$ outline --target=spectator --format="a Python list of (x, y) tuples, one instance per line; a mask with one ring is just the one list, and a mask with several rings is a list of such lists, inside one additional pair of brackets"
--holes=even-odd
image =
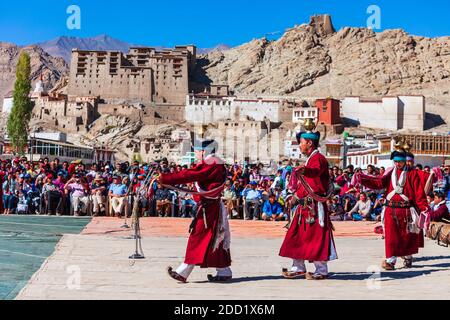
[(429, 195), (427, 195), (427, 201), (430, 208), (430, 209), (434, 209), (433, 208), (435, 204), (434, 199), (434, 194), (433, 196)]
[(353, 166), (349, 165), (342, 175), (338, 176), (335, 181), (336, 183), (340, 188), (340, 196), (343, 197), (348, 193), (348, 191), (354, 187), (351, 183), (351, 177), (350, 172), (353, 172)]
[[(247, 220), (251, 220), (253, 215), (253, 220), (258, 220), (260, 208), (261, 193), (260, 192), (256, 190), (257, 184), (253, 181), (242, 191), (242, 195), (244, 200), (244, 219)], [(253, 206), (253, 214), (251, 217), (251, 209)]]
[(101, 214), (104, 215), (106, 214), (106, 192), (107, 188), (103, 178), (100, 173), (96, 173), (95, 177), (91, 184), (91, 193), (93, 205), (93, 216), (95, 217)]
[(444, 185), (444, 194), (447, 198), (448, 200), (450, 197), (450, 168), (447, 166), (446, 166), (443, 171)]
[(57, 179), (53, 181), (53, 183), (58, 189), (60, 193), (61, 197), (59, 204), (56, 210), (57, 214), (58, 215), (62, 215), (66, 213), (66, 209), (67, 205), (66, 206), (67, 199), (65, 189), (65, 180), (63, 171), (59, 171), (57, 174)]
[(18, 194), (17, 184), (15, 176), (12, 172), (9, 172), (6, 181), (4, 181), (2, 186), (3, 196), (4, 214), (7, 215), (11, 214), (15, 209), (17, 205), (17, 192)]
[[(59, 207), (62, 200), (62, 195), (58, 186), (53, 183), (53, 177), (50, 173), (45, 179), (45, 183), (42, 189), (43, 198), (45, 202), (45, 214), (50, 215), (54, 215)], [(61, 212), (58, 212), (57, 215), (61, 215)]]
[(333, 221), (343, 221), (344, 219), (344, 210), (339, 200), (340, 200), (338, 195), (335, 195), (332, 199), (327, 201), (327, 204), (328, 212), (330, 215), (330, 219)]
[(370, 199), (369, 199), (365, 193), (361, 193), (359, 196), (359, 200), (352, 209), (348, 212), (347, 217), (353, 219), (354, 221), (369, 220), (371, 219), (371, 208), (372, 204)]
[(157, 184), (157, 189), (154, 197), (156, 201), (156, 207), (157, 215), (160, 216), (167, 217), (171, 215), (172, 201), (171, 202), (172, 197), (171, 192), (170, 194), (169, 189), (163, 187), (159, 184)]
[(435, 204), (430, 214), (431, 215), (431, 219), (429, 220), (436, 222), (442, 222), (442, 221), (450, 223), (449, 209), (446, 205), (446, 202), (444, 194), (440, 192), (436, 192), (434, 195), (434, 202)]
[(181, 216), (182, 218), (191, 217), (191, 218), (195, 217), (195, 216), (197, 205), (191, 194), (187, 194), (182, 198), (181, 203)]
[(277, 174), (273, 182), (270, 187), (270, 189), (275, 190), (276, 187), (283, 189), (285, 188), (285, 184), (282, 176), (283, 172), (281, 169), (277, 171)]
[(385, 195), (383, 192), (376, 200), (372, 210), (372, 212), (371, 216), (372, 220), (381, 221), (381, 214), (383, 209), (386, 204), (386, 200)]
[(226, 207), (228, 215), (229, 218), (238, 216), (238, 213), (236, 209), (238, 208), (238, 200), (235, 191), (234, 193), (230, 184), (230, 181), (226, 181), (224, 189), (223, 197), (222, 198)]
[(283, 209), (279, 202), (277, 201), (276, 200), (276, 196), (273, 194), (271, 194), (268, 199), (264, 203), (262, 212), (262, 219), (268, 221), (281, 221), (287, 219), (287, 214), (284, 214)]
[(73, 178), (68, 181), (65, 186), (65, 190), (70, 192), (71, 205), (73, 209), (73, 216), (80, 216), (80, 211), (87, 213), (87, 209), (90, 203), (89, 198), (86, 191), (86, 186), (81, 182), (81, 178), (79, 174), (74, 174)]
[(111, 206), (114, 213), (115, 217), (119, 217), (122, 215), (122, 211), (125, 204), (126, 197), (127, 191), (127, 185), (124, 183), (128, 181), (125, 177), (122, 180), (120, 176), (114, 176), (113, 179), (113, 183), (110, 185), (109, 190), (109, 196), (111, 200)]

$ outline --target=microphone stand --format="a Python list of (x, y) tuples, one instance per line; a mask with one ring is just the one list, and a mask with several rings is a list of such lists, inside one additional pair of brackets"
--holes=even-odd
[(141, 198), (145, 196), (145, 193), (148, 187), (151, 187), (152, 177), (154, 171), (152, 168), (147, 175), (142, 187), (139, 188), (136, 192), (132, 212), (132, 227), (134, 228), (135, 250), (133, 254), (129, 256), (129, 259), (137, 260), (138, 259), (145, 259), (142, 247), (140, 228), (139, 217), (140, 219), (139, 208), (139, 202)]
[[(130, 199), (128, 199), (130, 195), (130, 191), (132, 190), (133, 184), (133, 179), (131, 179), (130, 184), (127, 190), (127, 192), (125, 196), (125, 201), (127, 201), (127, 206), (126, 207), (124, 218), (125, 218), (124, 224), (120, 227), (123, 228), (128, 229), (130, 228), (127, 223), (128, 205), (130, 203), (128, 200)], [(133, 172), (133, 178), (136, 176), (135, 172), (134, 174)]]

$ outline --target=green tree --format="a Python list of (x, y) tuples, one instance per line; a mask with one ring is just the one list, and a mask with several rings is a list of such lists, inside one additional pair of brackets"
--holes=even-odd
[(24, 154), (28, 139), (28, 127), (33, 107), (32, 101), (29, 97), (31, 87), (30, 72), (31, 74), (30, 57), (26, 52), (22, 51), (20, 55), (16, 70), (16, 80), (14, 85), (13, 100), (13, 106), (8, 119), (7, 128), (8, 136), (15, 151), (20, 154)]

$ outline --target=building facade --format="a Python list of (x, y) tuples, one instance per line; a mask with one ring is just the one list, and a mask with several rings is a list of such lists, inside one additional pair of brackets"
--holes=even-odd
[(69, 96), (99, 96), (104, 99), (114, 99), (118, 98), (146, 102), (184, 104), (185, 96), (189, 91), (189, 70), (195, 69), (196, 57), (196, 47), (192, 45), (187, 46), (177, 46), (173, 49), (159, 51), (154, 48), (147, 47), (137, 48), (130, 48), (129, 53), (125, 55), (121, 52), (115, 51), (89, 51), (74, 49), (72, 53), (68, 91)]
[(98, 98), (93, 96), (89, 97), (76, 96), (69, 100), (67, 96), (56, 94), (51, 94), (31, 99), (34, 101), (34, 107), (32, 113), (32, 119), (39, 122), (44, 122), (50, 124), (56, 128), (72, 133), (87, 131), (89, 125), (98, 118)]
[[(66, 141), (66, 135), (62, 133), (33, 133), (29, 138), (29, 142), (27, 145), (27, 151), (24, 155), (28, 160), (33, 162), (46, 157), (52, 162), (57, 157), (61, 162), (66, 161), (70, 162), (74, 160), (82, 160), (83, 163), (88, 164), (100, 161), (110, 162), (113, 163), (115, 156), (115, 151), (98, 148), (94, 148), (72, 144)], [(1, 158), (10, 159), (14, 157), (14, 151), (11, 143), (6, 136), (1, 153)]]
[(348, 121), (363, 127), (386, 129), (395, 131), (402, 129), (408, 129), (418, 131), (424, 131), (425, 115), (425, 96), (395, 96), (393, 97), (384, 97), (380, 99), (364, 99), (360, 97), (347, 97), (342, 100), (342, 114)]
[(188, 123), (195, 124), (203, 124), (214, 123), (222, 121), (230, 121), (234, 122), (245, 121), (259, 121), (282, 122), (291, 121), (292, 113), (292, 109), (295, 105), (295, 102), (285, 99), (275, 99), (258, 97), (248, 98), (232, 96), (223, 96), (211, 95), (207, 92), (202, 94), (190, 94), (186, 96), (185, 107), (185, 118)]
[(316, 123), (318, 119), (318, 108), (314, 106), (312, 107), (297, 107), (293, 109), (292, 120), (293, 123), (296, 123), (303, 124), (306, 119), (311, 118)]
[(216, 130), (208, 130), (209, 136), (214, 138), (218, 143), (219, 146), (218, 155), (228, 163), (245, 163), (243, 162), (252, 163), (260, 162), (268, 164), (272, 161), (277, 161), (284, 155), (284, 146), (282, 142), (283, 135), (280, 129), (276, 128), (268, 128), (266, 122), (254, 121), (245, 121), (229, 122), (223, 121), (218, 123)]
[(340, 109), (341, 101), (334, 99), (329, 98), (325, 99), (320, 99), (316, 100), (315, 105), (317, 107), (318, 117), (318, 123), (326, 125), (338, 125), (342, 124), (340, 113)]

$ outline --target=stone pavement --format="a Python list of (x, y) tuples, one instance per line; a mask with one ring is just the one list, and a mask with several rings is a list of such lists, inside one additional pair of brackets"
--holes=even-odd
[[(271, 224), (255, 221), (233, 221), (232, 226), (235, 235), (232, 241), (232, 252), (234, 280), (227, 284), (214, 284), (206, 282), (206, 275), (215, 270), (195, 269), (187, 284), (178, 283), (167, 276), (166, 269), (167, 265), (177, 266), (183, 259), (187, 236), (185, 231), (189, 221), (177, 219), (178, 223), (171, 219), (151, 219), (143, 219), (143, 226), (153, 228), (144, 230), (143, 247), (146, 259), (131, 261), (127, 258), (134, 250), (134, 240), (130, 239), (131, 231), (117, 232), (121, 223), (118, 219), (96, 219), (79, 235), (65, 235), (57, 246), (56, 251), (50, 256), (17, 297), (17, 299), (222, 299), (230, 300), (249, 299), (394, 299), (448, 299), (450, 290), (450, 249), (439, 246), (432, 241), (427, 240), (412, 269), (381, 272), (379, 266), (383, 257), (384, 245), (379, 236), (372, 237), (351, 235), (352, 228), (373, 230), (373, 225), (336, 223), (337, 233), (343, 235), (336, 238), (339, 259), (329, 264), (331, 278), (325, 281), (287, 280), (280, 276), (281, 267), (289, 266), (290, 260), (277, 256), (283, 237), (283, 224)], [(265, 229), (269, 235), (260, 234)], [(171, 236), (161, 236), (165, 232)]]
[[(259, 238), (283, 238), (286, 231), (283, 227), (287, 224), (284, 222), (246, 221), (236, 219), (232, 219), (230, 222), (232, 237)], [(182, 237), (187, 238), (187, 231), (191, 222), (191, 219), (169, 218), (140, 218), (141, 232), (142, 236), (161, 236), (165, 237), (169, 236)], [(81, 232), (86, 235), (106, 235), (125, 236), (129, 235), (129, 231), (120, 228), (124, 223), (123, 219), (99, 217), (101, 218), (93, 218), (90, 224)], [(360, 222), (347, 221), (343, 222), (338, 222), (334, 223), (335, 229), (334, 235), (338, 237), (379, 237), (373, 232), (375, 227), (379, 223), (362, 221)], [(131, 219), (127, 219), (127, 224), (131, 223)]]

